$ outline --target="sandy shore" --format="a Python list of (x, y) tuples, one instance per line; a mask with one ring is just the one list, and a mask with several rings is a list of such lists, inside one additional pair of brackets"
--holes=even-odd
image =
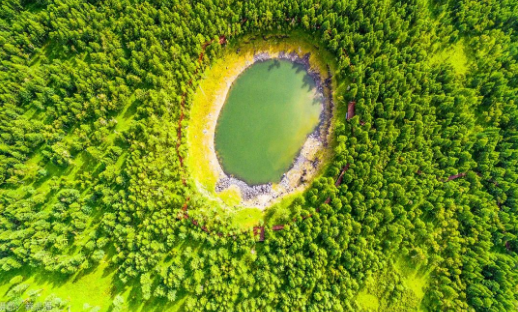
[[(309, 53), (303, 54), (301, 50), (291, 52), (279, 51), (270, 51), (236, 52), (241, 60), (235, 64), (228, 64), (224, 77), (215, 87), (215, 91), (207, 114), (202, 122), (202, 146), (207, 148), (199, 161), (206, 161), (216, 181), (215, 186), (213, 190), (204, 189), (204, 186), (198, 183), (198, 187), (205, 193), (230, 191), (240, 194), (241, 199), (238, 205), (242, 207), (254, 207), (265, 209), (288, 194), (304, 190), (312, 179), (321, 169), (327, 144), (333, 106), (330, 95), (330, 80), (328, 76), (324, 81), (320, 72), (311, 66)], [(231, 177), (224, 172), (216, 155), (214, 138), (218, 117), (233, 83), (243, 71), (255, 63), (275, 58), (287, 60), (304, 65), (307, 71), (313, 78), (317, 87), (315, 95), (321, 101), (322, 111), (319, 124), (306, 140), (290, 168), (283, 176), (280, 182), (276, 184), (250, 185), (238, 179)], [(200, 84), (199, 91), (205, 96), (203, 88)]]

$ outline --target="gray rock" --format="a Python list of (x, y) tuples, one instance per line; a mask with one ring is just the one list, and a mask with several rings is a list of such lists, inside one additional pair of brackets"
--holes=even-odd
[(244, 200), (249, 200), (257, 197), (261, 195), (266, 195), (272, 193), (272, 183), (257, 185), (250, 186), (245, 182), (236, 178), (226, 176), (228, 177), (221, 178), (218, 182), (215, 189), (217, 193), (227, 189), (233, 185), (237, 186), (240, 190), (241, 196)]

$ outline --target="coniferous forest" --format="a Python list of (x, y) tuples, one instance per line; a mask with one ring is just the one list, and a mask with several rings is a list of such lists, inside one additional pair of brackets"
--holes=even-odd
[[(172, 0), (1, 0), (0, 5), (0, 311), (506, 311), (518, 310), (518, 4), (517, 0), (306, 0), (296, 1)], [(336, 81), (333, 97), (338, 111), (353, 107), (355, 116), (339, 114), (333, 123), (332, 158), (310, 187), (287, 204), (268, 208), (258, 225), (238, 229), (231, 216), (199, 192), (183, 161), (190, 154), (185, 134), (189, 127), (191, 102), (205, 73), (222, 54), (245, 43), (287, 40), (304, 41), (332, 56), (330, 73)]]

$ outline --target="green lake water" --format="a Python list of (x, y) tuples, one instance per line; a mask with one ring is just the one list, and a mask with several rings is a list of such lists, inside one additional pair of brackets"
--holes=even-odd
[(256, 63), (244, 71), (236, 80), (230, 90), (219, 117), (215, 134), (215, 146), (221, 165), (226, 173), (242, 180), (251, 185), (255, 185), (270, 182), (279, 183), (283, 173), (287, 172), (308, 136), (318, 126), (322, 105), (315, 98), (316, 89), (314, 80), (307, 72), (303, 66), (289, 61), (275, 59)]

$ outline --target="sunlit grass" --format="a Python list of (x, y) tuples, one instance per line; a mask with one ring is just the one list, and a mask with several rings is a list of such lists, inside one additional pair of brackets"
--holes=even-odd
[(246, 208), (240, 210), (236, 212), (233, 218), (233, 222), (236, 227), (242, 229), (248, 229), (254, 226), (259, 225), (261, 220), (263, 219), (264, 213), (260, 209), (254, 208)]
[(433, 54), (430, 59), (430, 65), (436, 65), (442, 63), (446, 63), (450, 64), (453, 68), (456, 74), (462, 76), (466, 75), (469, 69), (469, 62), (468, 58), (463, 41), (460, 41), (456, 43)]
[(99, 307), (103, 311), (107, 311), (112, 302), (112, 279), (115, 271), (108, 268), (108, 263), (106, 259), (94, 268), (80, 271), (72, 276), (68, 276), (55, 273), (49, 273), (39, 269), (33, 269), (29, 266), (25, 266), (21, 269), (0, 274), (0, 302), (5, 302), (8, 300), (7, 295), (12, 286), (9, 282), (13, 277), (19, 275), (24, 278), (21, 283), (30, 285), (20, 297), (24, 299), (29, 297), (28, 293), (32, 291), (38, 291), (37, 301), (44, 301), (45, 298), (53, 294), (59, 298), (67, 301), (71, 311), (82, 311), (85, 303), (93, 307)]

